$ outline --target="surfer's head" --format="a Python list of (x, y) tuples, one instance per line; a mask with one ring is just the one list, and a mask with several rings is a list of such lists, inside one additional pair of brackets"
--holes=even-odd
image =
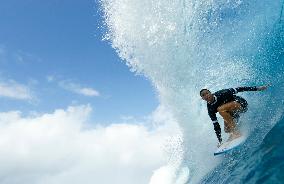
[(207, 89), (203, 89), (201, 90), (200, 91), (200, 95), (202, 99), (208, 102), (212, 102), (214, 99), (213, 94)]

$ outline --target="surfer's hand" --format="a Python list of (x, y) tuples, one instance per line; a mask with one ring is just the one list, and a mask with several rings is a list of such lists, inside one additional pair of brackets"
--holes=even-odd
[(218, 143), (217, 147), (219, 148), (222, 144), (223, 143), (219, 142)]
[(267, 89), (270, 85), (271, 84), (269, 84), (265, 86), (261, 86), (257, 88), (258, 91), (262, 91)]

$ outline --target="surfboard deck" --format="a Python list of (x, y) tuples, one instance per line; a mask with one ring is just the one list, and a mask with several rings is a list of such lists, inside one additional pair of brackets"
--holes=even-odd
[(223, 154), (238, 147), (244, 143), (246, 139), (246, 137), (245, 136), (241, 136), (241, 137), (234, 139), (231, 141), (223, 143), (214, 153), (214, 156), (218, 155)]

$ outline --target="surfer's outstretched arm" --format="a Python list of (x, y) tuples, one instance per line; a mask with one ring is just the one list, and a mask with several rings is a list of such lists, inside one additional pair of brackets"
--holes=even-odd
[(260, 86), (246, 87), (240, 87), (233, 89), (235, 90), (234, 93), (242, 92), (247, 91), (262, 91), (267, 89), (270, 85), (266, 85), (264, 86)]
[(257, 90), (260, 91), (266, 90), (267, 88), (271, 86), (269, 83), (268, 85), (262, 86), (257, 87)]

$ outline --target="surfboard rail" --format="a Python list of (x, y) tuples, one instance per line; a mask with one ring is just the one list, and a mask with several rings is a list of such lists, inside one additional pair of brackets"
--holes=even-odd
[(214, 156), (218, 155), (223, 154), (232, 150), (240, 146), (245, 142), (246, 138), (245, 136), (241, 136), (241, 137), (235, 139), (231, 141), (223, 143), (214, 153)]

